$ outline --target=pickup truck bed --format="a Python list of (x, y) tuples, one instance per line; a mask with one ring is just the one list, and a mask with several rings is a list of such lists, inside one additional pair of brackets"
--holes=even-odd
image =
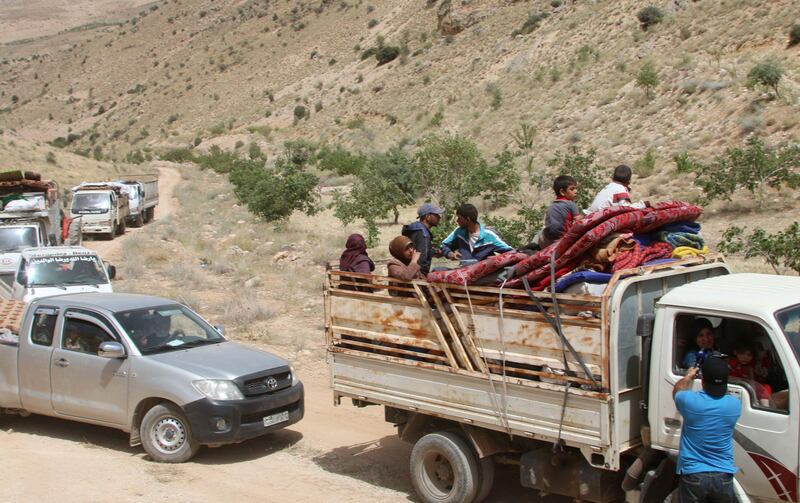
[[(728, 272), (727, 266), (717, 257), (708, 259), (696, 258), (615, 273), (602, 296), (555, 294), (518, 290), (430, 283), (420, 280), (404, 282), (386, 277), (329, 271), (325, 288), (326, 334), (335, 400), (350, 396), (359, 403), (375, 403), (524, 437), (553, 442), (558, 440), (580, 449), (587, 458), (598, 454), (609, 469), (619, 469), (619, 454), (641, 444), (639, 404), (642, 387), (639, 366), (641, 347), (635, 331), (639, 315), (653, 313), (656, 300), (669, 290), (687, 282)], [(563, 333), (573, 350), (566, 349), (542, 310), (551, 315), (557, 308)], [(627, 418), (615, 424), (614, 417)]]

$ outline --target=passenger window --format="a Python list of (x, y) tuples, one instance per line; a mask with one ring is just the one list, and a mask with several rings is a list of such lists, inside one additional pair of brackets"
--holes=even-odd
[(51, 346), (54, 336), (56, 323), (58, 316), (57, 310), (50, 308), (39, 308), (35, 313), (31, 330), (31, 342), (36, 345)]
[(62, 343), (64, 349), (91, 354), (96, 354), (101, 343), (108, 341), (113, 341), (114, 339), (108, 332), (96, 324), (82, 319), (72, 318), (66, 318), (64, 325)]
[(687, 369), (702, 364), (705, 358), (712, 354), (727, 359), (729, 370), (729, 384), (742, 387), (751, 400), (751, 407), (785, 413), (788, 409), (788, 384), (785, 371), (767, 331), (758, 323), (748, 320), (733, 318), (720, 318), (690, 314), (681, 314), (676, 317), (673, 346), (673, 369), (676, 374), (684, 374)]

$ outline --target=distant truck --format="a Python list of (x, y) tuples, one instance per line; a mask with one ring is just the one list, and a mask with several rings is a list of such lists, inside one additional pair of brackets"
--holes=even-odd
[(222, 327), (213, 327), (187, 307), (168, 299), (142, 295), (85, 293), (38, 299), (27, 306), (14, 300), (0, 303), (0, 413), (39, 414), (116, 428), (130, 433), (130, 446), (142, 445), (153, 461), (175, 463), (188, 461), (202, 445), (216, 446), (245, 441), (286, 427), (301, 420), (304, 414), (304, 388), (289, 362), (275, 355), (232, 342), (224, 337)]
[(800, 277), (732, 273), (720, 257), (700, 257), (616, 271), (607, 284), (564, 294), (489, 287), (437, 284), (329, 270), (324, 296), (326, 337), (335, 404), (348, 397), (356, 406), (383, 405), (386, 420), (396, 425), (400, 438), (415, 444), (410, 456), (410, 478), (420, 501), (427, 503), (477, 503), (491, 493), (495, 462), (516, 465), (522, 486), (584, 502), (663, 502), (677, 487), (676, 464), (683, 420), (672, 398), (673, 386), (686, 372), (684, 356), (695, 346), (697, 320), (710, 321), (718, 350), (731, 356), (734, 347), (756, 347), (773, 394), (766, 404), (753, 380), (730, 378), (727, 391), (741, 401), (741, 414), (733, 435), (735, 463), (739, 469), (732, 482), (739, 503), (799, 502), (800, 398)]
[(68, 293), (93, 292), (112, 293), (111, 280), (116, 276), (116, 268), (103, 262), (95, 251), (82, 247), (61, 247), (26, 248), (20, 253), (21, 258), (14, 274), (4, 276), (0, 282), (0, 298), (28, 302), (39, 298)]
[(130, 213), (129, 197), (122, 184), (114, 182), (105, 182), (89, 183), (85, 182), (72, 189), (73, 194), (70, 213), (72, 218), (81, 218), (81, 230), (83, 234), (100, 234), (112, 240), (115, 235), (121, 235), (125, 233), (127, 223)]
[(128, 222), (134, 227), (140, 227), (144, 224), (153, 220), (155, 215), (155, 209), (159, 202), (158, 179), (157, 175), (126, 175), (115, 182), (127, 188), (126, 192), (129, 199), (129, 215)]
[(63, 244), (62, 225), (66, 225), (62, 211), (58, 184), (54, 181), (42, 180), (40, 174), (29, 172), (9, 171), (0, 174), (0, 276), (16, 273), (21, 250), (28, 247), (38, 247)]

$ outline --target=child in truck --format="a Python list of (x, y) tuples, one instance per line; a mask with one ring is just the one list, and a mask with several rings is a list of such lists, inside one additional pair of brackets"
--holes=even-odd
[(729, 373), (729, 377), (739, 379), (749, 384), (755, 391), (759, 402), (762, 406), (769, 407), (772, 391), (770, 385), (765, 382), (766, 374), (759, 363), (758, 365), (756, 361), (756, 351), (752, 343), (742, 341), (737, 344), (733, 351), (734, 356), (728, 359)]
[(545, 218), (545, 226), (534, 239), (539, 249), (543, 249), (559, 239), (573, 223), (582, 219), (581, 211), (575, 202), (578, 195), (577, 181), (569, 175), (562, 175), (555, 178), (553, 188), (556, 198), (548, 208)]

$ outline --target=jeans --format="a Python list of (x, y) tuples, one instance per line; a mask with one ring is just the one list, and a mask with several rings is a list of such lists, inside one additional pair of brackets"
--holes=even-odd
[(733, 474), (717, 472), (701, 472), (703, 473), (686, 474), (680, 475), (679, 492), (679, 503), (735, 503), (736, 499), (734, 494), (733, 483)]

